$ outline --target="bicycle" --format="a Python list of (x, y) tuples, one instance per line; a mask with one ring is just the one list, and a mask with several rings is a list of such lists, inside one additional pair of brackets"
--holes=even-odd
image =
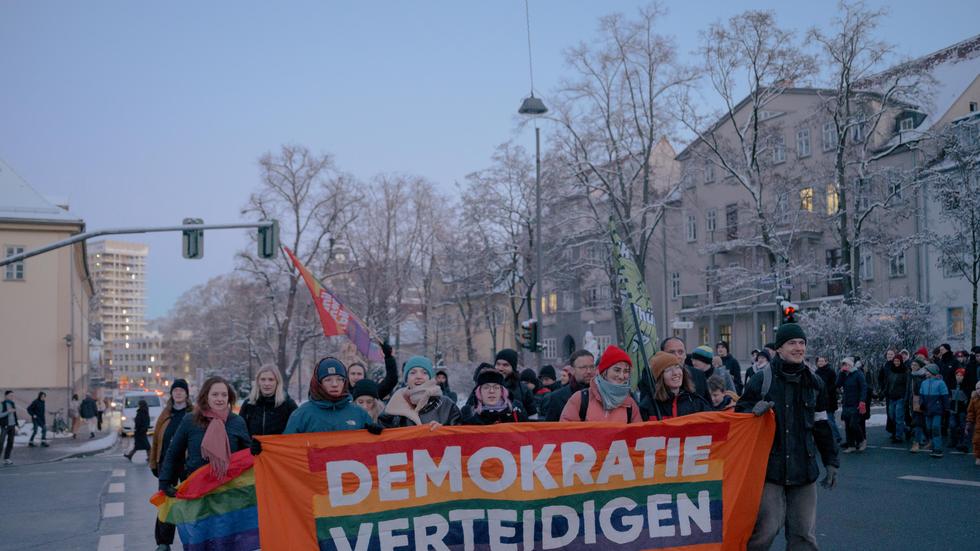
[(64, 416), (64, 409), (62, 408), (52, 413), (53, 420), (52, 423), (52, 431), (54, 434), (58, 434), (70, 431), (70, 426)]

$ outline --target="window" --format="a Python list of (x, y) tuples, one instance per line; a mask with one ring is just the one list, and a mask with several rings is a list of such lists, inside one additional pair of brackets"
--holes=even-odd
[(589, 308), (594, 308), (606, 305), (611, 297), (611, 289), (608, 287), (593, 287), (586, 290), (585, 297), (585, 305)]
[(856, 143), (860, 143), (864, 140), (865, 136), (865, 123), (863, 122), (852, 121), (851, 131), (851, 135), (852, 141)]
[[(5, 265), (5, 280), (17, 280), (21, 281), (25, 279), (25, 270), (23, 261)], [(24, 246), (12, 245), (5, 246), (5, 257), (9, 257), (24, 253), (25, 249)]]
[(905, 252), (903, 251), (890, 258), (889, 267), (889, 272), (891, 277), (901, 277), (906, 275), (906, 261)]
[(889, 187), (890, 194), (894, 196), (895, 199), (902, 199), (903, 195), (903, 188), (901, 180), (896, 182), (892, 182)]
[(687, 242), (693, 242), (697, 240), (697, 218), (693, 215), (689, 214), (687, 217)]
[(786, 156), (785, 139), (781, 136), (776, 136), (771, 138), (770, 142), (773, 154), (773, 163), (775, 164), (784, 162)]
[(947, 335), (953, 337), (962, 337), (965, 333), (965, 309), (962, 307), (947, 308)]
[(799, 194), (800, 198), (800, 209), (805, 211), (812, 212), (813, 208), (814, 191), (812, 187), (807, 187), (800, 190)]
[(557, 312), (558, 297), (556, 292), (551, 292), (548, 296), (548, 308), (551, 313)]
[(557, 359), (557, 345), (556, 338), (546, 338), (541, 340), (543, 351), (543, 357), (550, 359)]
[(760, 342), (764, 343), (768, 343), (771, 337), (769, 334), (768, 327), (766, 323), (762, 322), (759, 327), (760, 333)]
[(900, 120), (899, 127), (900, 132), (910, 131), (914, 129), (914, 119), (911, 117), (907, 117)]
[(969, 112), (972, 113), (977, 111), (978, 109), (978, 103), (976, 102), (969, 102)]
[(611, 336), (607, 335), (600, 335), (596, 337), (596, 341), (600, 356), (606, 348), (612, 344), (612, 340)]
[(705, 161), (704, 170), (704, 183), (712, 183), (715, 179), (715, 167), (711, 161)]
[(830, 296), (840, 295), (844, 293), (843, 278), (839, 273), (839, 269), (842, 265), (842, 255), (840, 247), (834, 249), (827, 249), (825, 253), (826, 265), (828, 271), (827, 288), (827, 295)]
[(709, 209), (706, 214), (706, 229), (710, 237), (716, 229), (717, 209)]
[(701, 337), (700, 342), (705, 343), (706, 343), (710, 342), (709, 333), (709, 328), (706, 326), (702, 326), (700, 331)]
[(672, 299), (676, 299), (681, 295), (680, 286), (680, 274), (677, 272), (671, 272), (669, 277), (670, 281), (670, 291)]
[(833, 215), (837, 213), (839, 209), (839, 195), (835, 185), (831, 184), (827, 186), (826, 195), (826, 209), (827, 215)]
[(828, 122), (823, 125), (822, 132), (822, 148), (825, 152), (834, 150), (837, 145), (837, 134), (835, 126), (833, 122)]
[(719, 340), (729, 343), (732, 343), (732, 325), (728, 324), (724, 324), (719, 326)]
[(811, 154), (810, 130), (806, 128), (798, 131), (797, 134), (797, 153), (799, 158), (809, 157)]
[(859, 270), (861, 279), (867, 281), (874, 279), (874, 261), (873, 252), (861, 252), (860, 259)]
[(574, 306), (574, 293), (571, 291), (563, 291), (561, 304), (564, 311), (569, 311), (573, 310)]
[(738, 238), (738, 204), (730, 204), (726, 206), (726, 239), (733, 240)]

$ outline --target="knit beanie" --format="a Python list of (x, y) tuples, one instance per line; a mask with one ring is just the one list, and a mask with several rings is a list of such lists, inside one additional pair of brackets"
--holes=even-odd
[(318, 364), (316, 370), (317, 381), (321, 381), (326, 377), (332, 375), (338, 375), (347, 380), (347, 371), (346, 367), (339, 359), (332, 357), (324, 357)]
[(714, 354), (710, 346), (705, 345), (701, 345), (696, 348), (692, 352), (692, 358), (697, 359), (706, 363), (711, 363), (713, 358)]
[(855, 363), (853, 358), (851, 357), (846, 357), (840, 361), (842, 362), (840, 363), (849, 365), (852, 369), (855, 367)]
[(625, 362), (632, 367), (632, 361), (629, 355), (623, 350), (617, 346), (610, 344), (602, 354), (598, 366), (598, 373), (602, 373), (614, 364), (621, 362)]
[(783, 346), (787, 341), (794, 339), (801, 339), (805, 341), (807, 340), (806, 334), (801, 326), (795, 323), (784, 323), (777, 329), (775, 344), (777, 349)]
[(666, 369), (673, 366), (679, 366), (683, 368), (682, 361), (672, 354), (662, 351), (656, 353), (650, 362), (650, 368), (654, 380), (659, 380)]
[(507, 362), (511, 365), (512, 369), (516, 371), (518, 364), (518, 354), (515, 350), (507, 348), (501, 350), (496, 354), (495, 361), (503, 360)]
[(481, 362), (477, 367), (474, 372), (473, 377), (474, 383), (478, 379), (479, 375), (485, 370), (490, 369), (494, 369), (494, 366), (485, 362)]
[(526, 382), (532, 383), (536, 386), (540, 386), (540, 382), (534, 372), (532, 368), (527, 368), (522, 370), (519, 377), (521, 382)]
[(940, 372), (939, 367), (935, 364), (931, 363), (927, 365), (926, 365), (925, 369), (932, 375), (938, 375)]
[(174, 380), (171, 386), (170, 391), (172, 395), (175, 388), (181, 388), (189, 394), (189, 387), (188, 383), (185, 379), (179, 378)]
[(414, 368), (421, 368), (426, 371), (430, 379), (434, 379), (435, 373), (431, 360), (423, 356), (413, 356), (406, 361), (404, 368), (404, 381), (407, 381), (409, 372)]
[(538, 375), (539, 379), (547, 377), (551, 379), (556, 380), (557, 376), (554, 366), (550, 365), (544, 365), (541, 369)]
[(379, 391), (379, 385), (374, 381), (366, 378), (358, 381), (354, 386), (352, 390), (352, 398), (355, 399), (361, 396), (369, 396), (380, 400)]

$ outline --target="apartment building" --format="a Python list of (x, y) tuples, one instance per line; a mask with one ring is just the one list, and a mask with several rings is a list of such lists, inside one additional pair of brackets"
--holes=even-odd
[(119, 388), (125, 390), (166, 390), (176, 377), (192, 380), (196, 373), (192, 368), (192, 350), (191, 335), (189, 331), (178, 331), (172, 336), (165, 336), (158, 332), (154, 331), (126, 340), (116, 340), (107, 345), (106, 356), (109, 367)]
[(146, 303), (146, 262), (150, 247), (144, 244), (110, 240), (105, 240), (91, 243), (88, 249), (88, 260), (97, 295), (94, 313), (102, 328), (103, 341), (110, 350), (117, 342), (122, 343), (125, 350), (125, 342), (142, 336), (146, 329), (145, 313)]

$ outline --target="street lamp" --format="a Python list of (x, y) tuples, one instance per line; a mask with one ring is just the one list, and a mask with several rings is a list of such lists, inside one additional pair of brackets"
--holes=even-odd
[[(536, 155), (535, 186), (535, 231), (536, 235), (535, 248), (535, 303), (531, 309), (532, 317), (537, 310), (538, 327), (542, 327), (542, 288), (543, 284), (542, 269), (542, 241), (541, 222), (540, 149), (540, 128), (535, 124)], [(535, 117), (546, 113), (547, 109), (542, 100), (534, 96), (533, 89), (531, 95), (524, 99), (518, 113), (522, 115)], [(540, 373), (542, 365), (542, 352), (537, 342), (532, 345), (535, 352), (537, 372)]]

